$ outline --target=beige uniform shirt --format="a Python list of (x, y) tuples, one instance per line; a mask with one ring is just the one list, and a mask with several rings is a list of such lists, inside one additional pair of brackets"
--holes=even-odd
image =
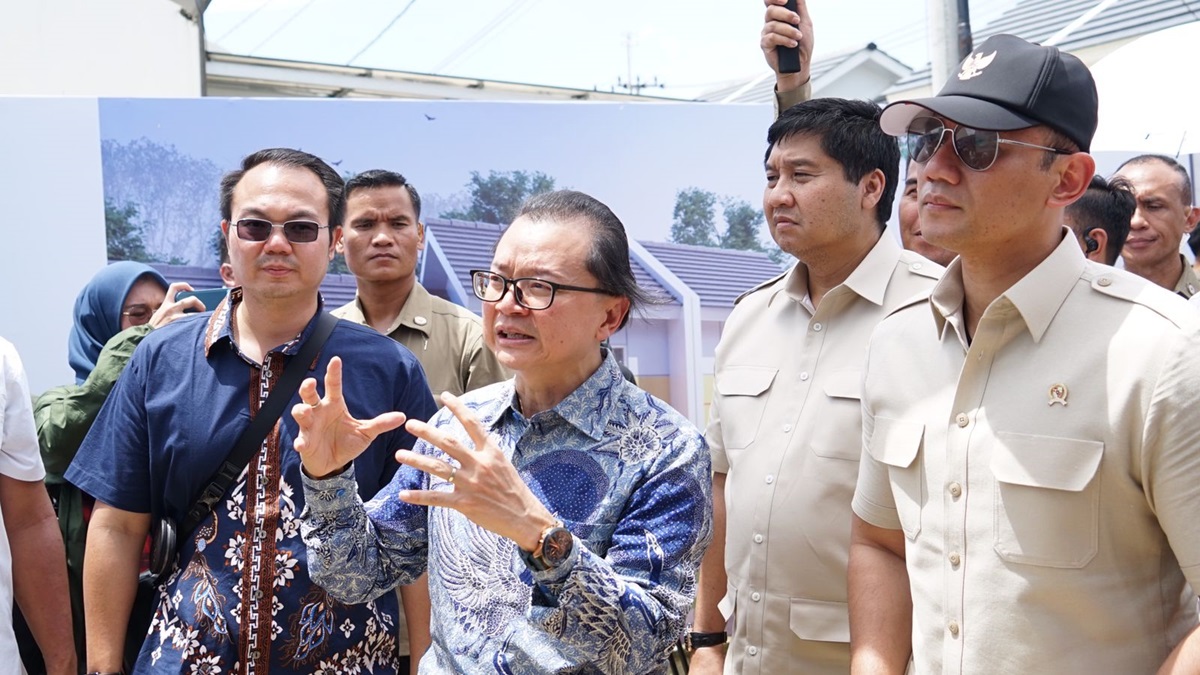
[[(412, 351), (423, 367), (431, 390), (436, 398), (442, 391), (448, 391), (457, 396), (474, 389), (508, 379), (508, 374), (483, 342), (481, 321), (478, 317), (462, 307), (430, 294), (417, 282), (399, 315), (386, 334)], [(367, 326), (360, 300), (357, 296), (353, 301), (333, 311), (334, 316)]]
[(730, 589), (720, 608), (726, 616), (736, 611), (735, 629), (726, 660), (727, 671), (742, 673), (846, 673), (849, 665), (846, 581), (851, 501), (861, 449), (860, 390), (866, 348), (871, 330), (890, 312), (909, 303), (924, 302), (942, 268), (900, 247), (886, 232), (846, 281), (825, 294), (814, 315), (807, 307), (807, 271), (803, 264), (741, 298), (729, 318), (716, 351), (715, 393), (707, 435), (716, 472), (726, 473), (727, 526), (725, 559)]
[(1187, 583), (1200, 589), (1200, 435), (1200, 331), (1197, 312), (1177, 296), (1131, 274), (1085, 260), (1073, 235), (1068, 232), (1053, 254), (987, 307), (969, 344), (965, 333), (960, 262), (953, 262), (927, 305), (904, 309), (883, 322), (871, 340), (864, 386), (864, 451), (853, 511), (872, 525), (905, 531), (907, 567), (914, 606), (913, 641), (915, 673), (1087, 673), (1142, 674), (1155, 672), (1175, 644), (1196, 624), (1196, 600)]
[(1183, 267), (1183, 271), (1174, 289), (1176, 293), (1182, 295), (1184, 298), (1189, 299), (1196, 295), (1200, 290), (1200, 278), (1198, 278), (1193, 268), (1181, 253), (1180, 257)]

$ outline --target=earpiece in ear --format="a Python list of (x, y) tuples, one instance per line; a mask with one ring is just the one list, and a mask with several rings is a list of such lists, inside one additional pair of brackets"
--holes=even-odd
[(1086, 252), (1089, 253), (1095, 252), (1099, 248), (1099, 244), (1094, 238), (1090, 237), (1085, 237), (1084, 240), (1086, 248)]

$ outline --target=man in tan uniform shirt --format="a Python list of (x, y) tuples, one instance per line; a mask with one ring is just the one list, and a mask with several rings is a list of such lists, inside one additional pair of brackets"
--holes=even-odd
[[(344, 190), (346, 206), (344, 234), (336, 249), (345, 255), (347, 265), (356, 278), (359, 287), (353, 301), (331, 312), (337, 317), (374, 328), (407, 347), (419, 359), (435, 397), (445, 390), (459, 397), (464, 392), (509, 378), (490, 350), (483, 344), (481, 320), (466, 309), (428, 293), (415, 278), (419, 251), (424, 248), (424, 227), (420, 220), (420, 196), (401, 174), (383, 170), (370, 170), (349, 179)], [(430, 601), (425, 575), (415, 583), (399, 589), (401, 599), (400, 632), (402, 648), (407, 645), (418, 658), (428, 645)]]
[(1138, 205), (1131, 221), (1131, 229), (1121, 253), (1126, 269), (1186, 298), (1190, 298), (1200, 292), (1200, 280), (1179, 250), (1184, 235), (1192, 231), (1200, 217), (1200, 209), (1193, 205), (1192, 184), (1187, 170), (1174, 159), (1161, 155), (1142, 155), (1128, 160), (1118, 168), (1115, 176), (1130, 181)]
[[(787, 109), (769, 130), (764, 208), (774, 240), (800, 261), (788, 272), (742, 296), (725, 326), (716, 352), (715, 391), (707, 437), (713, 454), (715, 521), (723, 524), (705, 558), (697, 606), (696, 633), (721, 632), (728, 616), (734, 614), (734, 630), (724, 663), (726, 673), (846, 673), (849, 666), (849, 639), (845, 584), (851, 499), (861, 446), (860, 389), (867, 337), (888, 312), (926, 299), (942, 268), (902, 248), (884, 229), (897, 187), (899, 156), (898, 144), (878, 128), (879, 107), (869, 102), (818, 98)], [(699, 649), (693, 659), (693, 673), (719, 671), (723, 644)]]
[(1200, 582), (1200, 419), (1193, 410), (1200, 393), (1200, 318), (1183, 300), (1139, 277), (1086, 260), (1072, 232), (1061, 225), (1064, 208), (1084, 192), (1095, 169), (1088, 150), (1097, 121), (1097, 94), (1090, 72), (1077, 57), (1001, 34), (982, 43), (936, 97), (891, 104), (880, 119), (885, 132), (905, 136), (909, 154), (918, 162), (922, 228), (931, 242), (958, 253), (926, 305), (906, 307), (884, 320), (872, 337), (864, 380), (862, 460), (856, 493), (849, 571), (853, 673), (1085, 673), (1200, 673), (1196, 633), (1195, 589)]

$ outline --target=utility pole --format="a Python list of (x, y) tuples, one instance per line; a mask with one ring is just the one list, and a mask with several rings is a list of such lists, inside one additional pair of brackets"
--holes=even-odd
[(961, 60), (971, 53), (973, 40), (969, 17), (969, 0), (927, 0), (928, 32), (932, 87), (934, 93), (938, 92), (949, 78), (953, 76)]
[(627, 79), (623, 83), (618, 75), (616, 88), (622, 88), (634, 95), (640, 95), (643, 89), (650, 88), (665, 88), (665, 85), (658, 82), (656, 75), (652, 82), (642, 82), (640, 76), (635, 80), (632, 67), (632, 50), (634, 39), (632, 32), (624, 34), (624, 43), (626, 47), (627, 57)]

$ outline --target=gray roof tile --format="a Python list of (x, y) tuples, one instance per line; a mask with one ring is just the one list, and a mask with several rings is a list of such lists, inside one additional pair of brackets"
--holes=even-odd
[(689, 287), (698, 294), (702, 307), (732, 307), (736, 298), (745, 291), (772, 277), (779, 275), (784, 270), (763, 252), (724, 249), (659, 242), (644, 242), (640, 244)]

